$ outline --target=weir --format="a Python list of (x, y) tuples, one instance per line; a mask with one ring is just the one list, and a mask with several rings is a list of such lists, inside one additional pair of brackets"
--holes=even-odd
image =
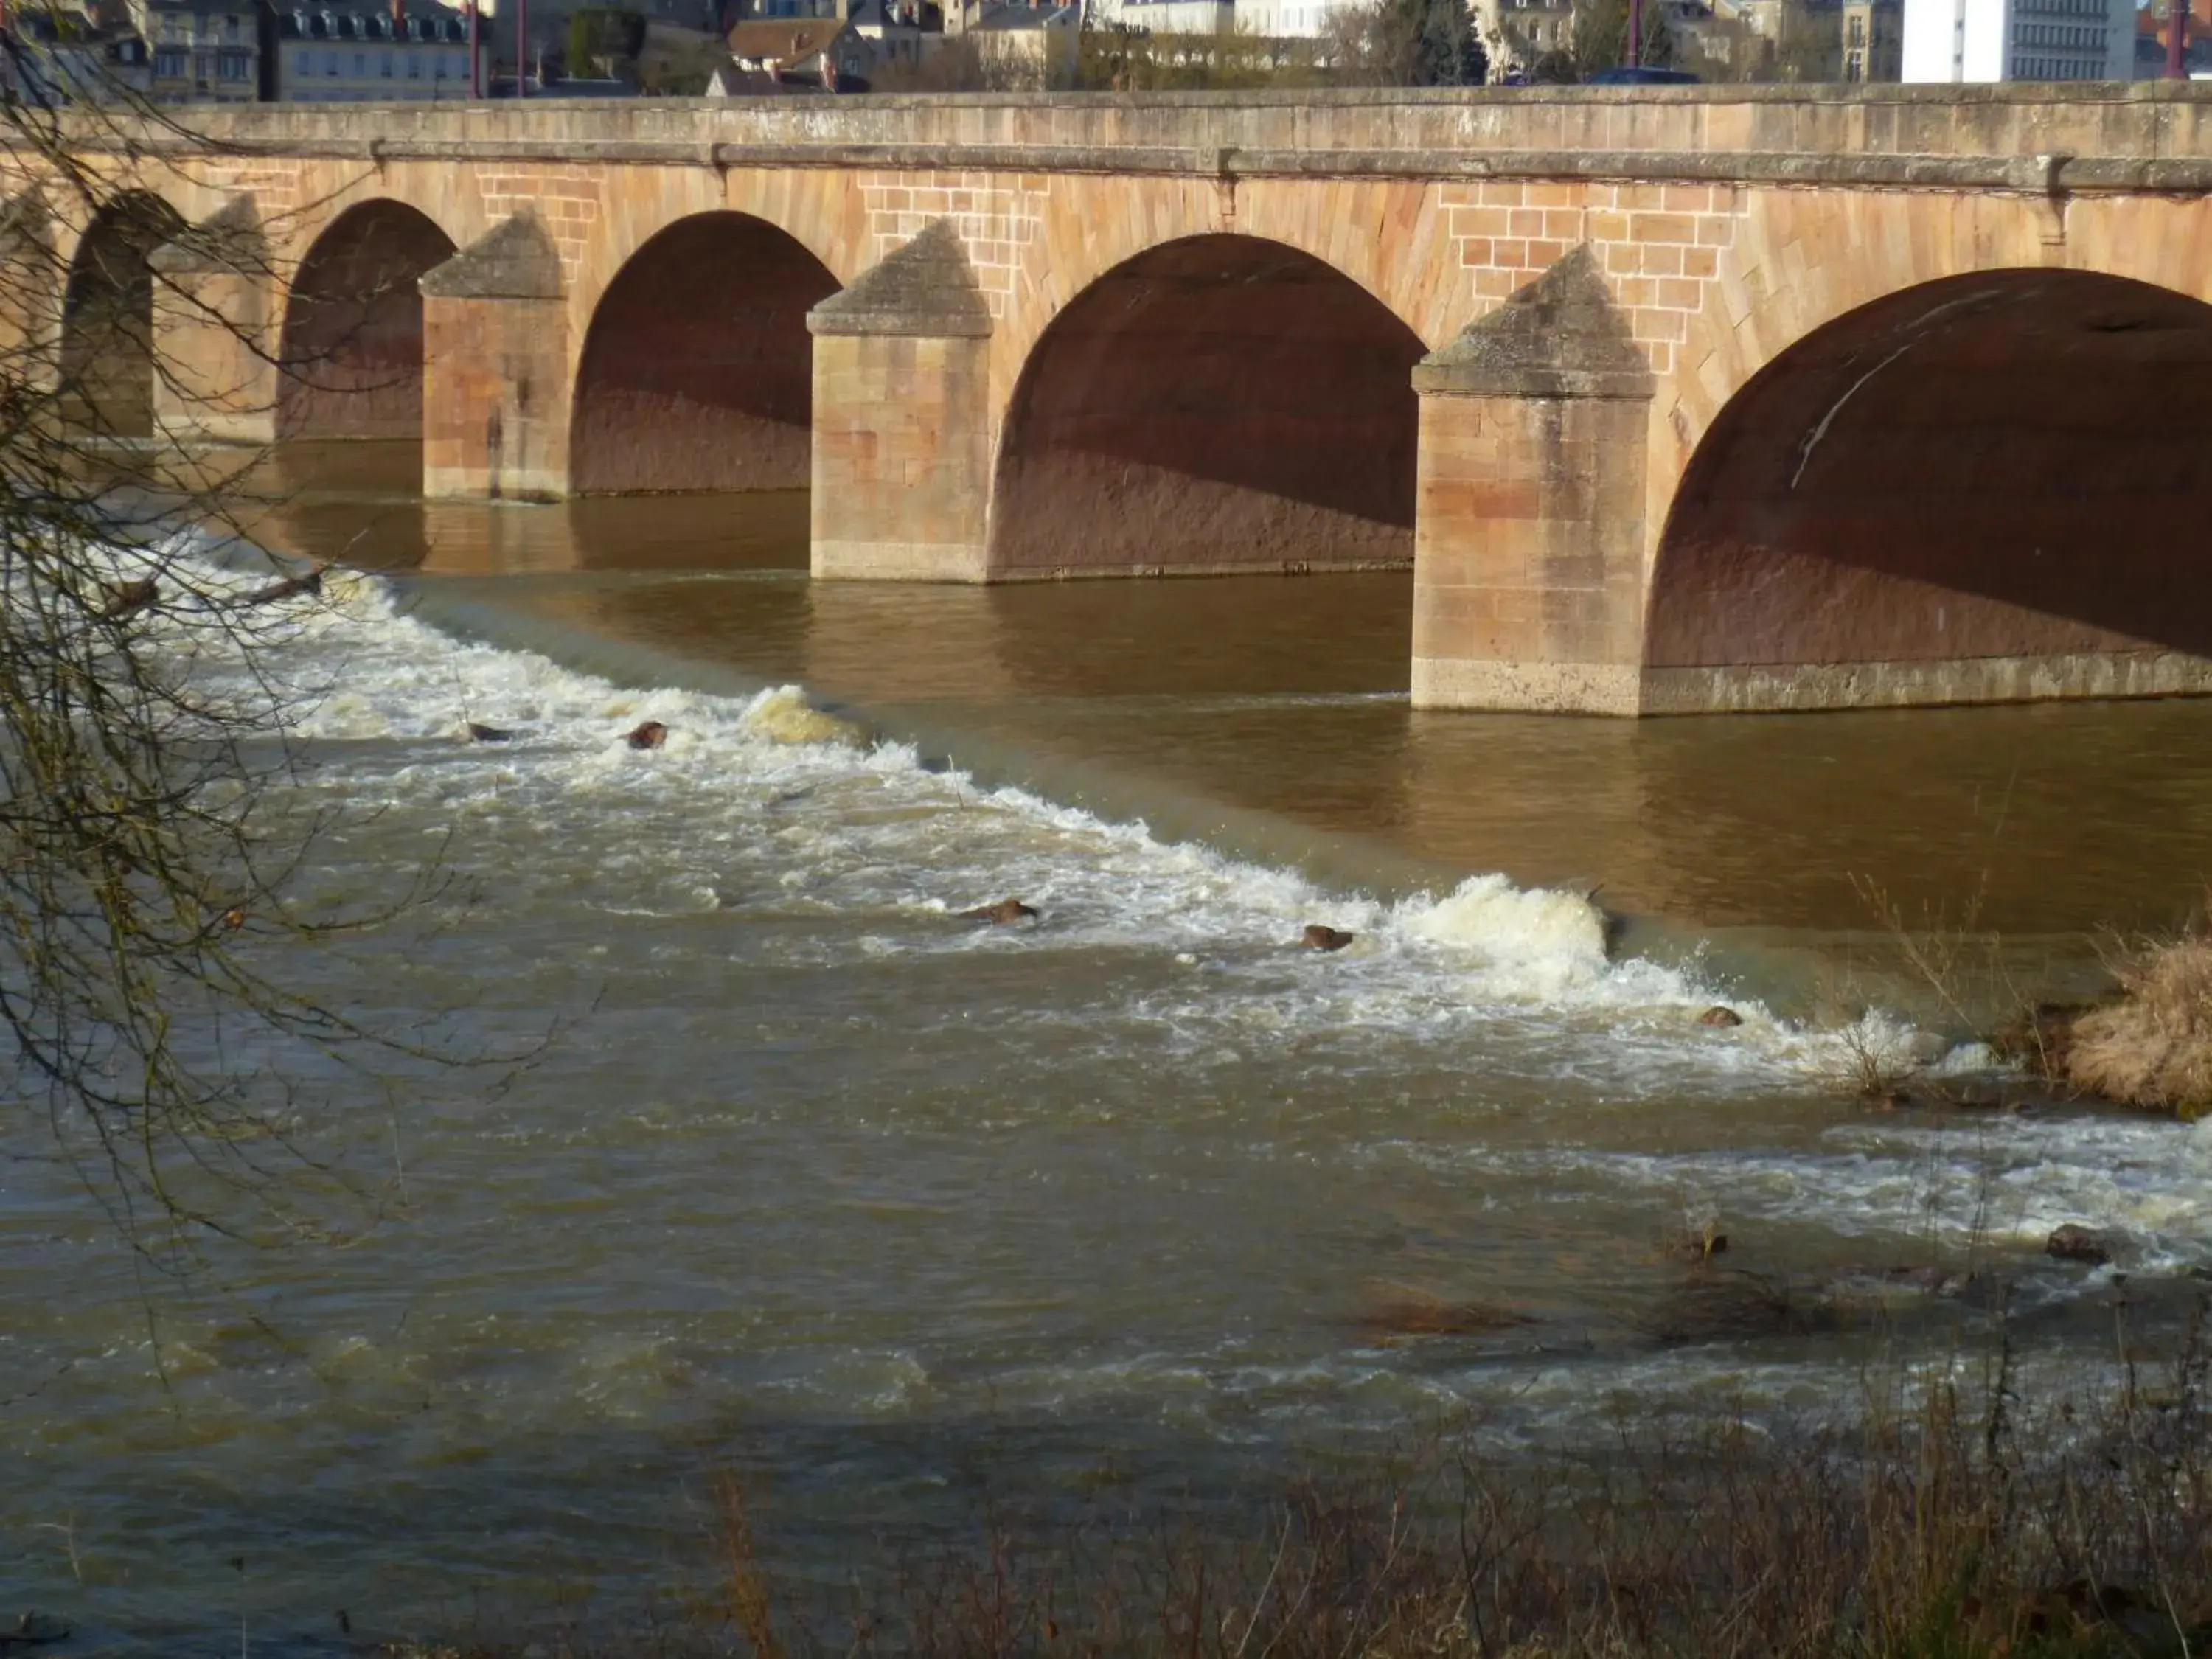
[(956, 582), (1407, 567), (1414, 572), (1412, 694), (1419, 707), (1617, 714), (1835, 708), (2212, 691), (2203, 581), (2189, 539), (2206, 501), (2212, 342), (2212, 94), (2160, 86), (1583, 88), (377, 106), (239, 106), (197, 112), (198, 136), (149, 131), (130, 160), (132, 210), (88, 226), (44, 219), (40, 179), (17, 170), (8, 224), (39, 226), (67, 289), (4, 325), (53, 342), (82, 417), (178, 439), (397, 438), (422, 444), (425, 493), (455, 500), (812, 488), (813, 574), (838, 580)]

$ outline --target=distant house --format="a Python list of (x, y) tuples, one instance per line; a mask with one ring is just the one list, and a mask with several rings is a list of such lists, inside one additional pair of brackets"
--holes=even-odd
[(468, 29), (465, 17), (441, 5), (393, 2), (388, 9), (301, 9), (276, 12), (270, 19), (271, 98), (279, 102), (420, 101), (468, 99), (471, 93)]
[(1228, 33), (1237, 27), (1239, 17), (1232, 0), (1093, 0), (1092, 15), (1095, 25), (1138, 31), (1155, 35), (1212, 35)]
[(947, 14), (947, 31), (969, 39), (985, 75), (996, 85), (1040, 89), (1072, 85), (1079, 63), (1082, 17), (1081, 5), (1004, 3), (973, 5), (957, 0)]
[(800, 16), (787, 18), (768, 16), (740, 21), (729, 29), (726, 37), (730, 54), (738, 70), (780, 80), (811, 80), (834, 92), (843, 83), (864, 85), (873, 58), (868, 44), (852, 30), (842, 17)]
[(252, 0), (132, 0), (130, 17), (149, 54), (148, 94), (157, 101), (173, 103), (255, 101), (262, 96), (262, 42), (259, 15)]
[(54, 108), (68, 103), (102, 103), (151, 94), (150, 56), (143, 40), (127, 25), (103, 26), (82, 15), (56, 10), (31, 10), (17, 16), (14, 52), (0, 54), (0, 90), (27, 105)]
[(874, 66), (915, 66), (943, 40), (945, 15), (941, 8), (929, 0), (850, 0), (846, 21), (852, 32), (868, 44)]

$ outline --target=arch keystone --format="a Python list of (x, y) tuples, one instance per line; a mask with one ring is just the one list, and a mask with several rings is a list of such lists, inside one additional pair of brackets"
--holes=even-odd
[(939, 218), (807, 315), (814, 339), (811, 512), (813, 574), (818, 578), (980, 581), (987, 575), (987, 519), (989, 497), (988, 342), (993, 322), (963, 243), (951, 221)]
[(1648, 418), (1656, 381), (1585, 243), (1414, 368), (1413, 379), (1420, 405), (1416, 519), (1413, 700), (1417, 707), (1636, 714), (1640, 702), (1643, 516)]
[(537, 215), (525, 209), (422, 276), (417, 286), (422, 299), (424, 491), (428, 497), (550, 500), (568, 493), (571, 394), (568, 380), (568, 323), (558, 252)]

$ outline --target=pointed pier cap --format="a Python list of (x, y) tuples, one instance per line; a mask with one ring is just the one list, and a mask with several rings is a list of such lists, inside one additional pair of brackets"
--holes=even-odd
[(1585, 242), (1413, 368), (1413, 382), (1416, 392), (1445, 395), (1568, 398), (1650, 398), (1656, 385), (1649, 362), (1606, 288), (1592, 248)]
[(526, 209), (507, 217), (475, 241), (419, 278), (419, 291), (428, 298), (558, 300), (562, 295), (560, 258), (551, 239), (535, 214)]
[(240, 193), (231, 197), (211, 215), (159, 246), (146, 258), (149, 268), (170, 275), (257, 274), (269, 270), (266, 246), (252, 197)]
[(963, 243), (950, 219), (939, 218), (854, 280), (851, 285), (817, 305), (808, 314), (808, 328), (816, 336), (988, 337), (993, 323)]

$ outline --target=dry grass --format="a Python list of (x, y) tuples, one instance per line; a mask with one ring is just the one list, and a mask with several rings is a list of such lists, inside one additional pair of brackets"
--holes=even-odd
[[(567, 1632), (546, 1650), (563, 1659), (698, 1659), (701, 1656), (1158, 1656), (1161, 1659), (2179, 1659), (2212, 1653), (2212, 1437), (2206, 1435), (2206, 1351), (2197, 1322), (2169, 1341), (2163, 1364), (2136, 1364), (2124, 1303), (2114, 1306), (2120, 1352), (2059, 1387), (2026, 1388), (2002, 1318), (1978, 1353), (1868, 1371), (1832, 1411), (1778, 1423), (1723, 1397), (1692, 1416), (1621, 1416), (1611, 1439), (1571, 1452), (1487, 1451), (1480, 1434), (1293, 1486), (1271, 1504), (1164, 1515), (1102, 1510), (1090, 1522), (1000, 1516), (980, 1523), (972, 1542), (852, 1562), (849, 1595), (770, 1579), (734, 1482), (719, 1488), (720, 1587), (696, 1599), (692, 1618), (609, 1639)], [(492, 1659), (517, 1645), (388, 1647), (404, 1659)]]
[(2212, 1109), (2212, 936), (2199, 928), (2172, 940), (2140, 942), (2112, 956), (2111, 964), (2123, 990), (2119, 1000), (2082, 1014), (2073, 1022), (2064, 1062), (2064, 1079), (2076, 1089), (2118, 1102), (2194, 1118)]

